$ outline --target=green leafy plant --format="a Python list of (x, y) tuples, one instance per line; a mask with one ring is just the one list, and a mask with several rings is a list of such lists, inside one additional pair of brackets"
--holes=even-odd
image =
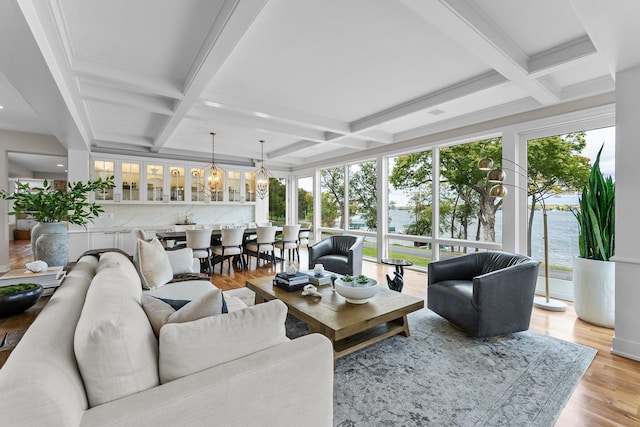
[(38, 284), (30, 283), (24, 283), (20, 284), (17, 284), (4, 286), (0, 287), (0, 297), (14, 295), (23, 293), (32, 290), (36, 289), (40, 286)]
[(0, 198), (13, 201), (13, 209), (8, 215), (19, 215), (24, 214), (31, 215), (36, 221), (44, 223), (65, 221), (72, 224), (85, 225), (93, 220), (103, 209), (95, 203), (87, 201), (92, 191), (103, 191), (114, 187), (114, 176), (104, 179), (99, 179), (87, 182), (68, 183), (66, 191), (52, 189), (52, 184), (45, 179), (41, 187), (32, 187), (28, 184), (17, 182), (16, 192), (10, 194), (0, 189)]
[(352, 276), (347, 274), (343, 276), (342, 279), (343, 282), (352, 282), (354, 280)]
[(356, 281), (357, 283), (362, 284), (367, 284), (369, 280), (366, 276), (361, 274), (362, 275), (357, 276)]
[(579, 200), (579, 210), (572, 210), (579, 224), (579, 252), (581, 258), (607, 261), (614, 255), (615, 245), (615, 186), (611, 177), (604, 178), (599, 166), (600, 157), (603, 147), (601, 147), (589, 175), (588, 184), (584, 187)]

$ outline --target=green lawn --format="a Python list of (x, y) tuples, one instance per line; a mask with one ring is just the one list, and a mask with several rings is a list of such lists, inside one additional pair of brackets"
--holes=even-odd
[[(431, 258), (415, 255), (410, 255), (402, 253), (390, 251), (389, 254), (389, 258), (397, 258), (404, 259), (411, 262), (416, 266), (425, 267), (425, 269), (430, 261), (431, 263)], [(377, 253), (376, 248), (363, 247), (363, 256), (370, 257), (376, 259), (377, 257)]]

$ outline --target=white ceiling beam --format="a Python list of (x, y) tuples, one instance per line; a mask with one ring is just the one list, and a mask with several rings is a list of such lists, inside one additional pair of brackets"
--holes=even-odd
[(209, 90), (202, 94), (201, 102), (207, 105), (248, 115), (268, 118), (275, 121), (280, 121), (311, 128), (326, 131), (345, 134), (351, 132), (349, 123), (334, 119), (306, 113), (302, 111), (279, 106), (273, 105), (261, 100), (242, 99), (229, 95)]
[(132, 146), (145, 147), (148, 151), (152, 146), (152, 142), (151, 138), (147, 137), (118, 134), (104, 133), (97, 133), (92, 143), (95, 146)]
[(495, 72), (489, 72), (489, 73), (481, 75), (455, 85), (450, 86), (437, 91), (406, 102), (385, 110), (352, 122), (351, 129), (354, 132), (358, 132), (368, 130), (376, 126), (413, 113), (434, 107), (443, 103), (506, 83), (508, 82), (503, 76)]
[(165, 115), (169, 115), (173, 114), (173, 101), (168, 98), (153, 96), (143, 95), (139, 93), (130, 92), (102, 85), (87, 81), (80, 81), (80, 96), (86, 101), (91, 101), (104, 103), (108, 104), (124, 106), (148, 112)]
[(568, 66), (573, 66), (579, 60), (594, 54), (597, 54), (597, 50), (587, 35), (584, 36), (535, 55), (530, 58), (528, 62), (528, 70), (529, 74), (535, 77), (543, 73), (555, 72)]
[(326, 141), (324, 132), (316, 129), (310, 129), (287, 123), (280, 122), (258, 116), (241, 114), (225, 109), (216, 108), (201, 104), (196, 104), (185, 118), (190, 118), (209, 123), (223, 123), (226, 125), (235, 125), (243, 128), (261, 130), (271, 133), (320, 142)]
[(74, 101), (72, 80), (68, 79), (60, 65), (60, 52), (48, 39), (48, 33), (40, 17), (42, 13), (48, 13), (47, 4), (43, 2), (24, 1), (0, 1), (0, 40), (0, 61), (3, 73), (39, 117), (46, 128), (68, 149), (89, 150), (90, 136), (82, 120), (83, 115)]
[(237, 0), (225, 0), (223, 5), (206, 38), (196, 60), (192, 65), (184, 85), (185, 89), (183, 98), (177, 104), (174, 114), (155, 138), (153, 151), (157, 151), (162, 148), (203, 92), (212, 78), (222, 66), (237, 44), (244, 35), (267, 2), (267, 0), (258, 0), (241, 2)]
[(281, 148), (270, 151), (266, 156), (267, 159), (276, 159), (281, 157), (290, 156), (297, 152), (308, 148), (313, 147), (319, 144), (317, 141), (302, 140), (294, 143)]
[(167, 77), (145, 74), (141, 74), (85, 60), (75, 58), (73, 62), (73, 67), (72, 71), (78, 76), (93, 80), (110, 86), (121, 87), (137, 92), (153, 95), (163, 96), (175, 99), (183, 99), (182, 86), (181, 81)]
[(516, 84), (542, 104), (546, 105), (558, 102), (557, 96), (549, 91), (535, 79), (531, 78), (528, 74), (528, 63), (529, 59), (519, 47), (502, 31), (474, 4), (466, 0), (447, 0), (433, 1), (411, 0), (400, 0), (417, 14), (451, 39), (458, 41), (460, 45), (503, 76)]

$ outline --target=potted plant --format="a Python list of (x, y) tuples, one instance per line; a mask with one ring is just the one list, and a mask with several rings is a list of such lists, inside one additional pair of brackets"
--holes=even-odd
[(31, 215), (38, 223), (31, 231), (31, 242), (34, 259), (44, 261), (51, 265), (63, 265), (67, 264), (68, 248), (67, 223), (85, 226), (104, 210), (94, 202), (89, 202), (90, 192), (103, 191), (114, 187), (114, 177), (86, 182), (68, 183), (66, 191), (56, 190), (47, 180), (43, 181), (42, 187), (32, 187), (28, 184), (17, 182), (17, 189), (10, 194), (0, 189), (0, 198), (14, 202), (9, 215)]
[(615, 186), (612, 178), (603, 176), (599, 166), (600, 157), (602, 150), (602, 146), (591, 169), (587, 185), (583, 189), (579, 202), (579, 210), (572, 210), (579, 224), (579, 256), (574, 259), (573, 279), (574, 287), (574, 307), (578, 316), (589, 323), (612, 328), (615, 321), (615, 267), (613, 262), (609, 261), (614, 254), (615, 246)]

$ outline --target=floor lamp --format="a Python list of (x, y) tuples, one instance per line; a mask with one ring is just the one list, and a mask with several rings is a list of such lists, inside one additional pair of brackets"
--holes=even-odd
[[(567, 307), (564, 302), (556, 300), (550, 299), (549, 272), (548, 247), (548, 226), (546, 205), (544, 199), (540, 200), (543, 211), (543, 224), (545, 283), (545, 297), (535, 297), (533, 303), (535, 307), (551, 311), (565, 311)], [(503, 198), (507, 196), (507, 190), (504, 183), (505, 175), (504, 171), (500, 168), (493, 169), (493, 160), (489, 158), (484, 158), (479, 161), (478, 166), (480, 170), (487, 170), (487, 181), (494, 184), (490, 190), (490, 195), (494, 197)]]

